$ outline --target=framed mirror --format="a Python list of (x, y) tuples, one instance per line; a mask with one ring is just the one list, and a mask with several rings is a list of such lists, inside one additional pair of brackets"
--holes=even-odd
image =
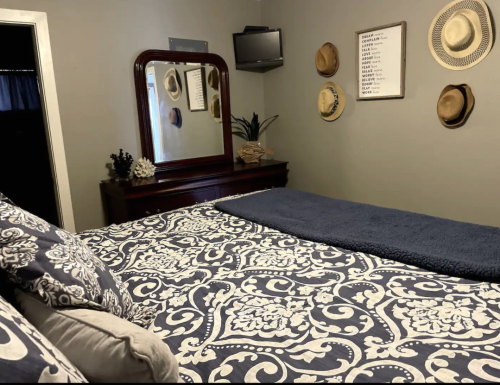
[(220, 56), (214, 54), (156, 50), (149, 50), (142, 53), (136, 60), (134, 72), (142, 148), (143, 156), (152, 161), (157, 168), (157, 173), (173, 169), (190, 168), (203, 165), (212, 165), (233, 162), (233, 157), (228, 66)]

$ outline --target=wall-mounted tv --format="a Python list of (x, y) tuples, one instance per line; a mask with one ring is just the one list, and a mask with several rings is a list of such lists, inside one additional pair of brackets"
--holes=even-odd
[(283, 65), (283, 57), (281, 29), (267, 30), (233, 34), (234, 49), (235, 53), (236, 69), (253, 69), (265, 71), (269, 67), (275, 67)]

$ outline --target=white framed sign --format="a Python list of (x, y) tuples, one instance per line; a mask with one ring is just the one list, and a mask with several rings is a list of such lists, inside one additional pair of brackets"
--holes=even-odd
[(406, 43), (406, 21), (401, 22), (356, 32), (356, 74), (357, 100), (389, 99), (396, 98), (404, 98), (405, 94)]
[(206, 81), (205, 68), (201, 67), (190, 70), (184, 71), (185, 77), (186, 90), (188, 105), (188, 107), (191, 112), (202, 111), (208, 111), (207, 96)]

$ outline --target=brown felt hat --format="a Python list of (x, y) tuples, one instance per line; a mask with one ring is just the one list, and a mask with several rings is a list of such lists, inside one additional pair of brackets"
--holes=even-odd
[(339, 67), (339, 56), (337, 48), (331, 43), (325, 43), (316, 53), (315, 61), (317, 70), (322, 76), (329, 77), (333, 76), (337, 71)]
[(471, 89), (468, 85), (464, 84), (460, 85), (449, 85), (444, 88), (440, 95), (437, 106), (437, 112), (439, 119), (443, 126), (451, 128), (456, 128), (462, 126), (466, 121), (475, 103), (475, 99)]

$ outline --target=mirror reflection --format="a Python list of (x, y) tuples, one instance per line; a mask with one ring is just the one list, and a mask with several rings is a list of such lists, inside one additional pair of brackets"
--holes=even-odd
[(224, 154), (224, 147), (221, 104), (219, 71), (215, 66), (196, 63), (179, 63), (156, 61), (148, 62), (146, 69), (151, 128), (153, 138), (155, 163), (202, 157), (215, 156)]

